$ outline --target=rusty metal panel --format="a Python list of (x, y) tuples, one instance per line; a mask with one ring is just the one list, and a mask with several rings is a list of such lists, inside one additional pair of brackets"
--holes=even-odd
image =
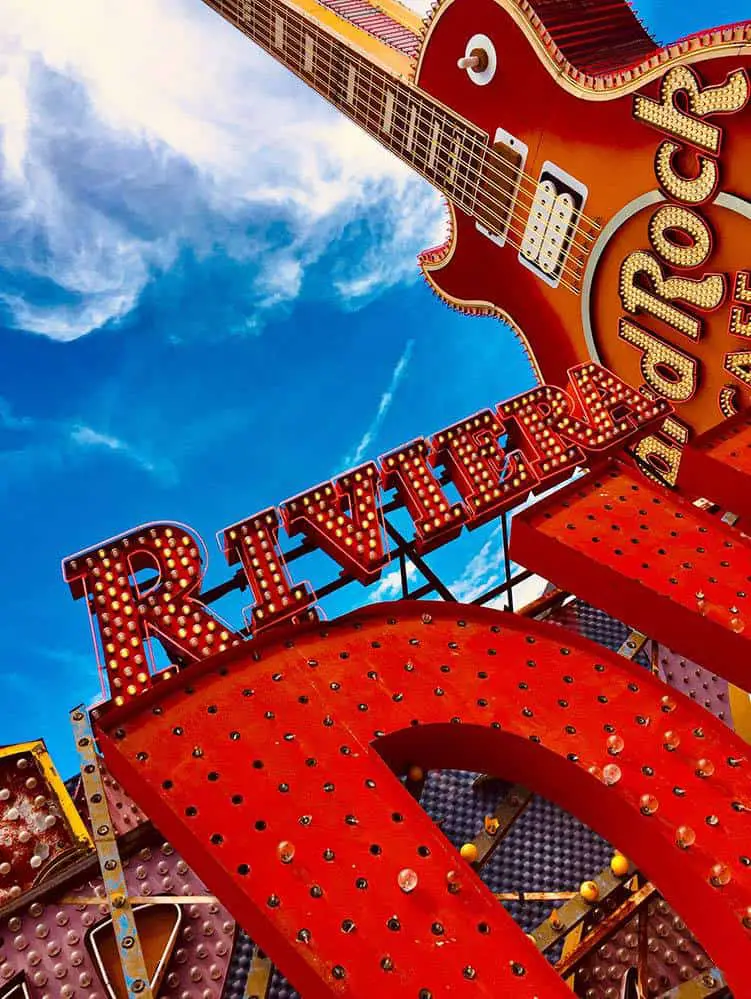
[(39, 740), (0, 748), (0, 909), (22, 899), (23, 895), (65, 864), (70, 863), (92, 849), (91, 839), (51, 761), (43, 742)]
[(732, 984), (744, 984), (751, 944), (747, 927), (751, 889), (747, 816), (732, 804), (751, 800), (745, 745), (718, 721), (635, 664), (549, 625), (483, 609), (439, 604), (407, 603), (371, 608), (332, 624), (303, 629), (283, 640), (271, 636), (187, 670), (97, 721), (98, 737), (111, 773), (128, 788), (258, 943), (308, 999), (335, 994), (372, 997), (375, 989), (412, 999), (468, 987), (520, 997), (570, 995), (564, 984), (394, 776), (409, 767), (486, 769), (555, 799), (617, 845), (688, 919)]

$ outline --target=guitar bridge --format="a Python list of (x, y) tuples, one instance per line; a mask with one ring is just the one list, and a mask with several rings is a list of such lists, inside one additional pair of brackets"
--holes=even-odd
[(521, 263), (552, 287), (557, 287), (561, 279), (575, 229), (588, 194), (587, 188), (573, 177), (547, 160), (543, 165), (523, 236), (518, 258)]

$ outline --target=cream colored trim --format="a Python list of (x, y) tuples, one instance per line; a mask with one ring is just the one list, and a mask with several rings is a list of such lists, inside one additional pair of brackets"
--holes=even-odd
[[(708, 44), (698, 48), (681, 51), (678, 45), (668, 46), (667, 51), (676, 50), (674, 54), (627, 80), (606, 86), (603, 82), (597, 89), (598, 77), (594, 77), (594, 84), (583, 83), (573, 79), (569, 74), (569, 69), (577, 69), (566, 62), (562, 64), (557, 63), (524, 12), (520, 9), (515, 0), (496, 0), (497, 4), (511, 17), (526, 37), (544, 67), (563, 89), (576, 96), (591, 101), (608, 101), (637, 90), (654, 79), (662, 77), (667, 70), (676, 65), (691, 64), (719, 57), (738, 57), (751, 54), (751, 42), (736, 39)], [(419, 80), (423, 59), (435, 26), (454, 0), (445, 0), (432, 19), (420, 50), (414, 76), (415, 81)], [(641, 65), (651, 64), (650, 59)], [(736, 29), (726, 29), (734, 34)], [(742, 26), (737, 30), (746, 31)]]
[(412, 59), (354, 25), (314, 0), (289, 0), (289, 6), (313, 23), (327, 30), (331, 35), (368, 60), (404, 79), (409, 79), (412, 75)]
[(423, 27), (423, 21), (420, 15), (396, 0), (371, 0), (373, 6), (381, 11), (407, 29), (411, 31), (419, 37)]
[(493, 303), (485, 300), (464, 300), (455, 298), (444, 291), (436, 282), (432, 276), (432, 272), (438, 272), (449, 263), (455, 252), (457, 240), (456, 216), (453, 204), (446, 200), (450, 218), (450, 234), (446, 242), (446, 251), (440, 260), (433, 262), (421, 260), (420, 265), (426, 280), (437, 295), (448, 304), (460, 311), (493, 316), (509, 325), (522, 344), (536, 378), (541, 384), (545, 381), (529, 341), (523, 330), (509, 314)]

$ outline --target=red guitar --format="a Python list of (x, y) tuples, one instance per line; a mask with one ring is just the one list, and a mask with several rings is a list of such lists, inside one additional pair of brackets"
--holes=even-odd
[(594, 357), (633, 385), (644, 385), (677, 407), (662, 436), (641, 443), (642, 455), (668, 482), (675, 475), (682, 442), (751, 401), (751, 77), (751, 23), (701, 33), (666, 48), (657, 47), (624, 0), (443, 0), (418, 35), (413, 16), (391, 0), (294, 0), (205, 0), (441, 190), (447, 198), (452, 226), (447, 243), (422, 255), (421, 266), (432, 287), (453, 307), (506, 319), (522, 340), (541, 379), (560, 383), (568, 366)]

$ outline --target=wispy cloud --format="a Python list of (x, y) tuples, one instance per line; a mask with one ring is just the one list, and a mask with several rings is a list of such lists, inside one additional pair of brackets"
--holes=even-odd
[(344, 464), (348, 467), (358, 464), (371, 446), (392, 404), (397, 389), (405, 374), (410, 361), (414, 345), (414, 340), (408, 340), (404, 350), (392, 372), (388, 387), (382, 395), (375, 415), (354, 451), (345, 457)]
[(11, 405), (6, 399), (0, 396), (0, 428), (13, 431), (18, 430), (28, 430), (33, 427), (34, 422), (30, 417), (24, 416), (19, 416), (15, 414)]
[(501, 530), (500, 523), (493, 530), (476, 555), (469, 561), (461, 575), (450, 584), (449, 588), (458, 601), (469, 602), (500, 581), (503, 562), (503, 552)]
[(327, 293), (349, 308), (401, 281), (417, 279), (416, 252), (439, 230), (443, 213), (438, 196), (391, 155), (306, 88), (203, 4), (184, 0), (69, 0), (65, 5), (5, 0), (0, 45), (0, 186), (5, 236), (0, 247), (1, 302), (16, 327), (66, 341), (127, 317), (148, 284), (170, 270), (185, 252), (201, 260), (221, 249), (228, 259), (244, 266), (247, 297), (233, 331), (257, 332), (266, 313), (289, 305), (305, 292), (305, 274), (325, 257), (333, 242), (351, 240), (359, 252), (341, 253), (328, 274)]

